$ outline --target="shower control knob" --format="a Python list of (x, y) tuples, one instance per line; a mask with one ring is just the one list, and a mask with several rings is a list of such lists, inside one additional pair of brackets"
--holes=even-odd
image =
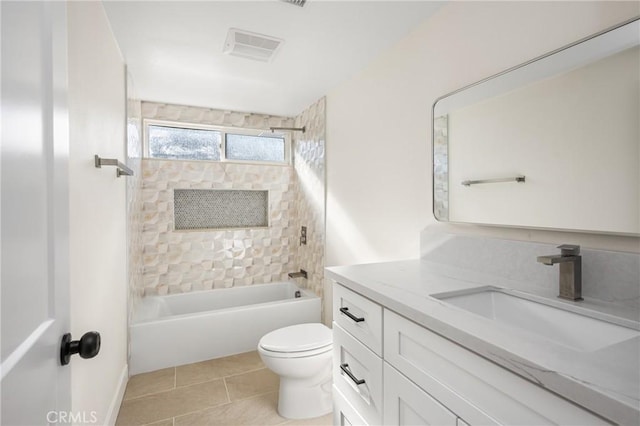
[(86, 359), (95, 357), (99, 353), (101, 342), (101, 338), (99, 333), (95, 331), (90, 331), (83, 335), (80, 340), (72, 340), (71, 333), (66, 333), (62, 338), (60, 353), (60, 361), (63, 366), (69, 364), (71, 355), (78, 353), (81, 357)]

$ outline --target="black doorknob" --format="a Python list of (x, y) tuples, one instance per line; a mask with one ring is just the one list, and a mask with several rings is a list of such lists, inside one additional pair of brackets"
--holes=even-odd
[(92, 331), (84, 334), (80, 340), (72, 341), (71, 333), (66, 333), (62, 338), (60, 354), (60, 361), (62, 365), (66, 365), (69, 363), (71, 355), (78, 353), (81, 357), (86, 359), (95, 357), (99, 353), (101, 342), (101, 338), (99, 332)]

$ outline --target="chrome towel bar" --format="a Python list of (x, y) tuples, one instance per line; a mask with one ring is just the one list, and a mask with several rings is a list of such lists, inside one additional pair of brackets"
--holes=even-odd
[(491, 183), (512, 182), (525, 183), (525, 176), (521, 175), (519, 176), (504, 178), (487, 179), (479, 180), (466, 180), (462, 182), (462, 185), (467, 186), (478, 184)]
[(128, 167), (123, 163), (116, 159), (110, 159), (102, 158), (97, 155), (94, 156), (95, 164), (95, 168), (100, 168), (104, 165), (105, 166), (116, 166), (117, 168), (116, 173), (117, 177), (123, 176), (133, 176), (134, 173), (133, 170)]

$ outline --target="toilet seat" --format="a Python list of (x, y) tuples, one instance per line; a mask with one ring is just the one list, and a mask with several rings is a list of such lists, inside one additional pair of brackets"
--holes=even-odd
[(300, 324), (282, 328), (271, 332), (261, 338), (259, 344), (259, 349), (267, 356), (282, 358), (296, 358), (312, 356), (332, 350), (332, 330), (322, 324), (316, 323), (310, 324)]
[(326, 352), (332, 352), (332, 346), (331, 344), (324, 347), (313, 350), (297, 352), (281, 352), (271, 351), (267, 350), (260, 346), (258, 351), (264, 356), (274, 358), (302, 358), (309, 357), (322, 354)]

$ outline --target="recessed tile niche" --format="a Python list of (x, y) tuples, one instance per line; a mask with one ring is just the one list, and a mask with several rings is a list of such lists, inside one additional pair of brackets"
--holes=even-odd
[(268, 190), (226, 190), (174, 189), (174, 221), (176, 230), (226, 229), (268, 227)]

